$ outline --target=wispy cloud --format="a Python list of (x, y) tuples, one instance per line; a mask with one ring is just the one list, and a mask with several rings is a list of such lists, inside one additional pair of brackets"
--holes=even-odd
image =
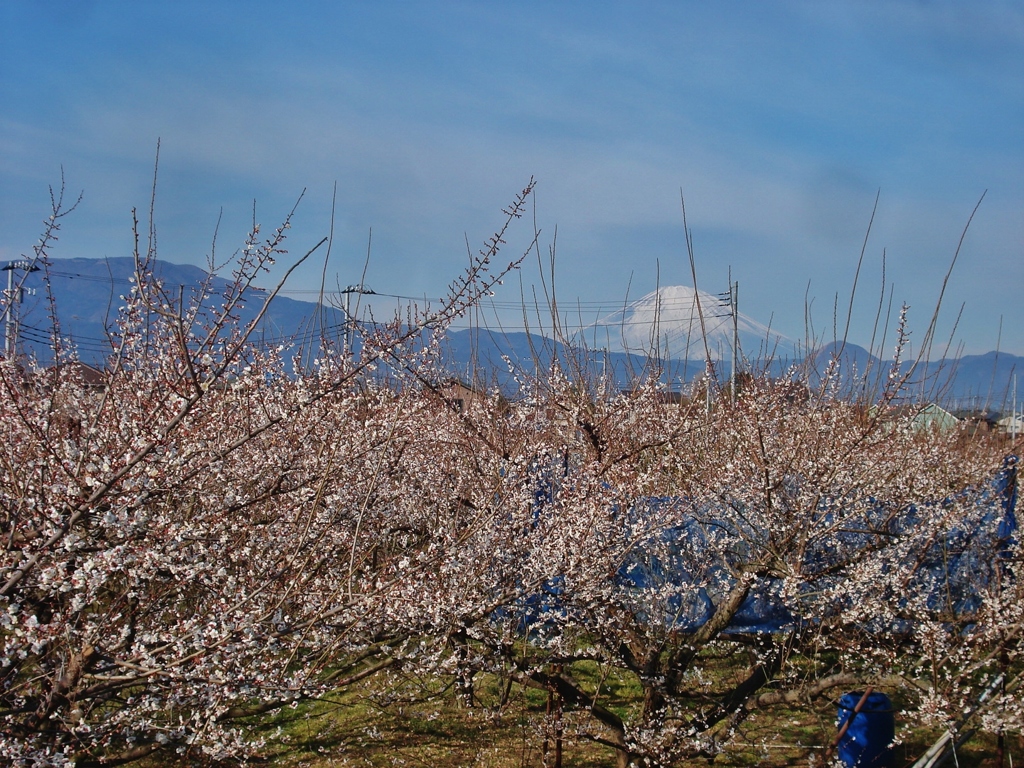
[[(1024, 83), (1024, 14), (1011, 3), (739, 3), (729, 9), (694, 3), (627, 7), (609, 2), (579, 6), (525, 2), (511, 10), (479, 4), (319, 5), (282, 14), (272, 4), (91, 5), (57, 25), (23, 8), (10, 20), (20, 31), (1, 65), (15, 76), (0, 85), (0, 96), (12, 107), (0, 121), (0, 214), (9, 250), (31, 239), (46, 189), (63, 162), (72, 185), (86, 188), (85, 208), (60, 245), (79, 255), (99, 255), (127, 247), (127, 210), (146, 203), (157, 136), (163, 144), (158, 212), (165, 258), (202, 263), (221, 206), (225, 238), (241, 239), (257, 198), (259, 218), (281, 216), (307, 187), (297, 230), (326, 231), (333, 183), (338, 182), (338, 269), (358, 263), (374, 228), (374, 271), (398, 293), (437, 295), (465, 259), (464, 231), (475, 244), (489, 233), (503, 204), (532, 174), (538, 178), (538, 217), (547, 238), (558, 224), (562, 290), (589, 299), (618, 299), (632, 273), (635, 293), (653, 289), (657, 264), (684, 283), (679, 191), (685, 192), (703, 278), (714, 284), (731, 264), (745, 286), (746, 312), (800, 337), (807, 281), (823, 305), (847, 291), (876, 190), (883, 192), (868, 257), (880, 270), (881, 248), (888, 248), (888, 277), (915, 307), (929, 304), (971, 206), (984, 188), (991, 189), (956, 274), (953, 301), (971, 305), (960, 325), (978, 349), (993, 346), (999, 313), (1012, 313), (1019, 287), (1024, 197)], [(1003, 341), (1024, 352), (1022, 331), (1007, 330)]]

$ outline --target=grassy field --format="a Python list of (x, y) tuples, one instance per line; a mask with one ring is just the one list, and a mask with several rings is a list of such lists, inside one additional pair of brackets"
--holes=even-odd
[[(477, 766), (484, 768), (542, 767), (555, 765), (556, 728), (561, 727), (562, 766), (580, 768), (614, 765), (614, 751), (593, 739), (602, 735), (598, 723), (585, 712), (565, 710), (557, 721), (548, 712), (549, 702), (545, 692), (513, 687), (504, 704), (499, 704), (505, 683), (494, 677), (478, 677), (471, 708), (449, 687), (441, 687), (434, 681), (394, 676), (387, 679), (379, 677), (335, 700), (308, 703), (253, 724), (253, 733), (268, 739), (258, 762), (283, 768), (325, 768), (339, 766)], [(819, 765), (835, 733), (835, 705), (829, 699), (799, 708), (777, 708), (752, 714), (726, 749), (713, 760), (699, 760), (700, 765), (729, 766), (808, 766), (813, 759)], [(626, 717), (639, 706), (639, 687), (615, 675), (602, 676), (593, 664), (576, 664), (571, 671), (579, 681), (596, 684), (601, 677), (602, 703)], [(940, 734), (935, 731), (909, 728), (897, 715), (896, 766), (907, 766), (917, 759)], [(998, 766), (996, 737), (980, 734), (957, 750), (957, 760), (946, 763), (963, 767)], [(1024, 765), (1024, 740), (1013, 734), (1006, 739), (1007, 765)]]

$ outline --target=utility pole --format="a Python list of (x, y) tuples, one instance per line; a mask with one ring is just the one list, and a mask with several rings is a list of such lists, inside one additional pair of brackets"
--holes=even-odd
[(39, 271), (39, 267), (35, 266), (32, 262), (24, 260), (10, 262), (1, 269), (8, 272), (7, 288), (4, 294), (7, 301), (4, 309), (5, 329), (4, 355), (6, 360), (13, 360), (16, 355), (18, 331), (18, 324), (15, 314), (15, 306), (22, 303), (26, 289), (21, 285), (15, 290), (14, 283), (14, 270), (22, 270), (29, 273)]
[(350, 311), (351, 294), (366, 295), (376, 295), (375, 291), (361, 283), (356, 285), (349, 285), (340, 292), (345, 295), (345, 305), (344, 309), (345, 317), (345, 344), (344, 351), (347, 355), (352, 348), (352, 336), (354, 329), (354, 321), (351, 316)]
[(1018, 412), (1017, 389), (1017, 375), (1014, 373), (1013, 380), (1012, 411), (1013, 411), (1010, 424), (1010, 429), (1011, 439), (1015, 441), (1018, 434)]
[(731, 386), (732, 402), (735, 404), (737, 383), (737, 369), (739, 357), (738, 350), (739, 346), (738, 331), (738, 281), (731, 283), (731, 267), (730, 269), (730, 290), (732, 303), (731, 310), (733, 325), (732, 361), (731, 374)]
[(738, 336), (738, 281), (733, 282), (731, 276), (731, 265), (728, 274), (728, 283), (729, 287), (727, 291), (719, 294), (721, 306), (728, 308), (732, 323), (731, 365), (730, 376), (730, 399), (733, 404), (736, 398), (738, 354), (739, 341)]

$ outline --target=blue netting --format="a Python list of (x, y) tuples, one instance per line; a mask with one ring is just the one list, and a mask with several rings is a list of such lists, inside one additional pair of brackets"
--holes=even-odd
[[(952, 525), (940, 535), (921, 526), (922, 510), (914, 506), (898, 507), (879, 499), (822, 498), (813, 523), (828, 534), (809, 537), (799, 564), (798, 594), (785, 597), (783, 579), (764, 572), (750, 579), (746, 598), (725, 629), (726, 633), (776, 632), (799, 621), (799, 607), (805, 597), (832, 591), (845, 577), (846, 563), (855, 567), (861, 555), (889, 547), (897, 538), (907, 543), (906, 551), (915, 553), (917, 562), (895, 562), (890, 565), (907, 574), (901, 594), (891, 596), (897, 605), (907, 595), (925, 596), (928, 609), (941, 615), (963, 619), (979, 608), (985, 588), (999, 575), (1016, 540), (1017, 456), (1008, 456), (990, 484), (978, 489), (967, 489), (935, 503), (927, 512), (963, 516), (964, 522)], [(652, 519), (686, 519), (684, 523), (656, 530), (632, 547), (615, 575), (619, 598), (641, 621), (661, 624), (682, 631), (694, 631), (706, 623), (737, 584), (735, 565), (748, 561), (751, 547), (767, 544), (745, 510), (698, 506), (683, 497), (650, 497), (633, 504), (624, 514), (616, 511), (624, 526), (641, 530)], [(526, 628), (544, 626), (544, 613), (564, 610), (561, 600), (563, 584), (557, 579), (519, 605)], [(535, 521), (558, 494), (552, 476), (568, 470), (540, 472), (533, 500)], [(910, 628), (898, 616), (870, 630)], [(839, 601), (830, 606), (836, 613), (850, 606)]]

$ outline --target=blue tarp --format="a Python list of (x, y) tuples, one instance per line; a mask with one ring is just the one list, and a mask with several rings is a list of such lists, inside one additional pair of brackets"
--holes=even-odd
[[(907, 572), (906, 594), (927, 595), (927, 608), (942, 614), (966, 618), (980, 606), (982, 592), (996, 575), (1016, 540), (1017, 456), (1007, 456), (991, 483), (979, 489), (968, 489), (932, 504), (951, 511), (970, 510), (970, 519), (937, 535), (922, 528), (923, 507), (897, 507), (878, 499), (858, 502), (858, 515), (847, 514), (854, 503), (840, 498), (824, 500), (813, 523), (829, 533), (808, 539), (799, 579), (804, 595), (827, 590), (843, 579), (844, 563), (856, 563), (858, 556), (877, 548), (884, 550), (897, 539), (906, 542), (919, 561), (892, 564)], [(655, 621), (687, 633), (705, 624), (737, 583), (732, 567), (749, 559), (749, 548), (761, 541), (748, 514), (723, 514), (724, 506), (698, 506), (684, 497), (649, 497), (634, 504), (623, 517), (622, 524), (642, 530), (650, 519), (685, 518), (686, 522), (653, 533), (633, 547), (615, 575), (621, 598), (642, 620)], [(725, 630), (731, 633), (776, 632), (800, 620), (783, 597), (782, 579), (761, 574), (752, 580), (746, 599)], [(523, 599), (515, 613), (521, 616), (520, 631), (529, 632), (554, 624), (543, 615), (564, 614), (563, 583), (559, 576), (535, 595)], [(557, 497), (559, 484), (568, 480), (568, 463), (560, 460), (531, 467), (534, 523)], [(838, 511), (842, 512), (843, 526), (831, 524)], [(663, 614), (660, 618), (647, 615), (653, 609)], [(707, 558), (708, 549), (716, 551), (715, 557)]]
[[(909, 549), (920, 557), (916, 563), (898, 563), (902, 570), (909, 565), (906, 592), (927, 596), (928, 609), (950, 616), (966, 617), (980, 606), (982, 592), (997, 575), (1016, 540), (1017, 456), (1008, 456), (990, 484), (979, 489), (968, 489), (933, 504), (951, 510), (969, 509), (974, 513), (966, 523), (954, 525), (940, 535), (921, 529), (922, 511), (913, 506), (898, 509), (874, 499), (861, 512), (830, 533), (808, 542), (800, 578), (804, 592), (816, 592), (832, 586), (843, 577), (843, 562), (856, 562), (858, 555), (885, 546), (898, 538), (913, 541)], [(758, 541), (757, 531), (737, 529), (744, 515), (716, 516), (714, 508), (697, 509), (686, 523), (664, 530), (634, 549), (617, 574), (623, 589), (666, 594), (663, 622), (683, 631), (694, 631), (711, 618), (719, 604), (737, 583), (730, 567), (745, 559), (745, 542)], [(768, 575), (755, 578), (744, 602), (725, 632), (776, 632), (798, 620), (782, 598), (782, 580)], [(645, 500), (630, 511), (635, 517), (649, 514), (668, 504), (685, 508), (688, 503), (684, 498), (665, 497)], [(739, 542), (731, 554), (729, 546), (715, 548), (725, 554), (725, 562), (711, 562), (695, 573), (696, 564), (706, 563), (705, 551), (723, 537), (726, 542)], [(840, 498), (824, 504), (818, 521), (829, 527), (832, 511), (843, 506)]]

